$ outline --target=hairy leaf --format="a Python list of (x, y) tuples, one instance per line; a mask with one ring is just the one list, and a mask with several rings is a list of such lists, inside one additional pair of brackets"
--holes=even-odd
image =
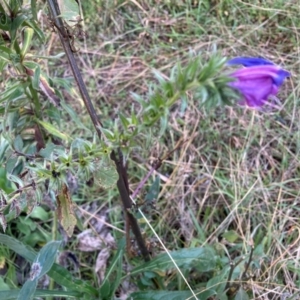
[[(176, 251), (169, 252), (173, 259), (180, 268), (189, 268), (193, 267), (203, 272), (214, 270), (216, 266), (215, 256), (211, 248), (205, 247), (199, 247), (197, 248), (183, 249)], [(145, 271), (155, 271), (159, 272), (164, 271), (170, 269), (175, 269), (174, 264), (170, 258), (167, 254), (168, 253), (164, 253), (159, 255), (150, 261), (135, 268), (131, 272), (132, 275)]]
[(57, 197), (57, 209), (58, 219), (60, 223), (66, 232), (69, 237), (71, 237), (73, 233), (77, 220), (73, 209), (73, 205), (68, 188), (65, 184), (64, 184), (60, 193)]

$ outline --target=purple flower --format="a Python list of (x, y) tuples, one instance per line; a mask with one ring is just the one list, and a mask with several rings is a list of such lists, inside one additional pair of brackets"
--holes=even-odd
[(261, 58), (252, 58), (241, 57), (230, 60), (227, 64), (231, 65), (240, 64), (247, 66), (234, 72), (230, 75), (237, 80), (229, 83), (229, 85), (239, 91), (242, 97), (240, 104), (245, 104), (251, 107), (258, 108), (262, 107), (267, 101), (269, 97), (278, 93), (279, 89), (286, 77), (290, 77), (290, 73), (278, 66), (277, 66), (271, 62)]
[(235, 65), (240, 64), (246, 67), (256, 66), (261, 65), (275, 65), (274, 63), (263, 58), (251, 57), (236, 57), (238, 58), (234, 58), (228, 61), (227, 60), (227, 65)]

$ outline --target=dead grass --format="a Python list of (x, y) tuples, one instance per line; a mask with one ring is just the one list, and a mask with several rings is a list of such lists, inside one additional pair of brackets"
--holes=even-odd
[[(153, 140), (151, 148), (140, 148), (132, 157), (139, 156), (145, 163), (132, 159), (129, 166), (132, 190), (149, 169), (151, 161), (177, 146), (180, 141), (185, 141), (155, 174), (161, 177), (162, 188), (156, 203), (157, 211), (152, 211), (148, 216), (159, 235), (170, 249), (208, 244), (220, 249), (230, 260), (247, 252), (252, 245), (258, 249), (255, 258), (260, 264), (252, 267), (253, 276), (245, 283), (246, 289), (251, 290), (255, 299), (283, 299), (283, 295), (295, 295), (299, 293), (299, 201), (299, 84), (299, 16), (300, 8), (296, 1), (229, 1), (210, 1), (214, 4), (209, 8), (208, 1), (189, 1), (176, 5), (169, 1), (103, 1), (102, 7), (96, 7), (97, 13), (86, 18), (87, 35), (78, 57), (92, 97), (97, 105), (98, 112), (105, 115), (112, 106), (109, 117), (114, 119), (119, 111), (129, 112), (133, 104), (131, 92), (147, 95), (149, 85), (153, 80), (152, 68), (158, 69), (167, 76), (171, 67), (178, 61), (186, 62), (189, 52), (200, 53), (206, 58), (216, 49), (227, 57), (242, 56), (260, 56), (270, 59), (291, 71), (292, 77), (280, 92), (281, 107), (275, 111), (255, 111), (238, 107), (222, 108), (209, 112), (200, 109), (196, 99), (190, 98), (189, 105), (183, 113), (179, 105), (173, 109), (169, 122), (169, 129), (163, 140)], [(222, 235), (229, 230), (233, 231), (240, 237), (231, 243)], [(153, 235), (145, 225), (146, 235), (150, 241)], [(114, 205), (110, 196), (108, 205)], [(152, 248), (154, 254), (161, 250)]]

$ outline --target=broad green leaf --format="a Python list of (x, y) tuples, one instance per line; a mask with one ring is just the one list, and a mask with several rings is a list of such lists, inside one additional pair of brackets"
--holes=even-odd
[(44, 127), (44, 129), (54, 136), (55, 136), (62, 139), (66, 141), (67, 141), (71, 138), (69, 136), (63, 133), (57, 129), (51, 124), (47, 122), (42, 121), (38, 119), (35, 120)]
[(115, 163), (107, 156), (99, 163), (99, 167), (97, 169), (97, 174), (95, 180), (96, 183), (105, 189), (109, 188), (115, 185), (119, 177), (117, 172), (116, 169)]
[[(71, 291), (81, 292), (87, 295), (90, 295), (91, 299), (97, 296), (98, 292), (97, 290), (85, 282), (81, 280), (75, 279), (72, 277), (71, 273), (61, 266), (57, 264), (54, 264), (48, 273), (49, 276), (54, 279), (55, 282)], [(29, 247), (25, 245), (21, 242), (14, 238), (0, 233), (0, 243), (6, 245), (7, 247), (26, 259), (31, 262), (36, 258), (37, 253)]]
[[(34, 62), (30, 61), (24, 61), (22, 65), (26, 67), (26, 71), (28, 75), (32, 78), (32, 85), (33, 89), (31, 89), (31, 94), (36, 95), (37, 100), (36, 98), (35, 102), (37, 103), (39, 101), (37, 96), (37, 92), (35, 91), (41, 90), (48, 99), (55, 107), (60, 106), (60, 99), (56, 94), (54, 89), (50, 86), (49, 81), (46, 77), (41, 74), (40, 65)], [(50, 111), (55, 112), (49, 108), (48, 111), (48, 115), (54, 118), (54, 117), (49, 114)], [(60, 121), (60, 117), (55, 119), (58, 123)], [(56, 109), (56, 113), (57, 115), (57, 111)]]
[(11, 22), (11, 18), (9, 18), (7, 14), (5, 9), (3, 7), (1, 2), (0, 4), (0, 28), (1, 30), (8, 31), (10, 28)]
[(157, 175), (149, 190), (145, 198), (145, 201), (148, 202), (148, 203), (156, 200), (159, 194), (160, 188), (160, 177), (158, 176)]
[(18, 152), (22, 152), (23, 150), (23, 145), (24, 147), (23, 141), (20, 135), (17, 135), (13, 142), (15, 150), (20, 151)]
[(234, 299), (235, 300), (248, 300), (250, 299), (248, 295), (245, 290), (241, 287), (240, 288), (237, 293)]
[(6, 61), (6, 62), (10, 62), (10, 57), (13, 53), (12, 49), (8, 48), (4, 46), (0, 46), (0, 58)]
[(9, 194), (15, 190), (12, 185), (10, 179), (9, 181), (7, 177), (7, 173), (5, 169), (6, 168), (0, 167), (0, 189), (1, 189), (7, 194)]
[(28, 26), (29, 26), (34, 30), (37, 35), (37, 36), (41, 42), (44, 42), (45, 41), (45, 37), (44, 33), (41, 29), (36, 23), (34, 20), (27, 19), (24, 23), (25, 24)]
[(81, 18), (78, 4), (75, 0), (57, 0), (60, 10), (61, 14), (60, 15), (69, 26), (75, 26)]
[(16, 83), (9, 87), (1, 93), (0, 94), (0, 103), (4, 102), (8, 100), (14, 100), (20, 97), (21, 95), (22, 97), (24, 93), (20, 88), (20, 82), (16, 82)]
[[(4, 291), (8, 290), (9, 291), (10, 289), (9, 285), (6, 284), (4, 280), (4, 278), (0, 277), (0, 291)], [(6, 298), (1, 298), (1, 293), (0, 295), (0, 299), (4, 299)]]
[(57, 210), (58, 218), (59, 222), (66, 232), (69, 237), (71, 237), (75, 228), (77, 221), (74, 211), (72, 200), (68, 189), (66, 185), (64, 184), (60, 193), (58, 194), (57, 199)]
[[(210, 271), (215, 269), (216, 265), (215, 257), (213, 252), (211, 248), (205, 247), (200, 247), (196, 248), (183, 249), (179, 250), (170, 252), (170, 254), (180, 269), (181, 268), (185, 269), (190, 267), (196, 268), (202, 272)], [(175, 268), (173, 263), (167, 254), (168, 253), (163, 253), (154, 258), (149, 262), (143, 264), (133, 269), (130, 274), (134, 275), (146, 271), (160, 272)]]
[[(189, 291), (146, 291), (142, 292), (135, 292), (130, 295), (130, 299), (135, 300), (167, 300), (165, 299), (174, 300), (181, 300), (186, 299), (190, 297), (193, 297), (190, 299), (194, 299), (191, 292)], [(202, 298), (198, 298), (200, 299), (202, 300)]]
[[(24, 201), (26, 196), (25, 195), (21, 195), (19, 198), (18, 202), (19, 210), (20, 212), (25, 210), (23, 209), (25, 209), (27, 205), (26, 201)], [(16, 218), (16, 211), (17, 210), (14, 209), (10, 210), (6, 215), (5, 213), (5, 218), (8, 224), (11, 220), (12, 220)], [(0, 241), (1, 243), (1, 238)]]
[(235, 243), (240, 236), (239, 235), (235, 230), (231, 230), (224, 232), (222, 235), (223, 238), (227, 240), (227, 241), (231, 243)]
[(52, 154), (53, 154), (53, 153), (57, 146), (51, 142), (47, 143), (45, 148), (42, 148), (39, 152), (39, 154), (43, 157), (47, 159), (50, 159)]
[(18, 295), (18, 296), (17, 300), (29, 300), (33, 299), (34, 294), (36, 290), (37, 284), (37, 279), (36, 279), (32, 281), (28, 279), (22, 287)]
[(40, 250), (32, 266), (34, 266), (34, 264), (39, 265), (41, 269), (39, 274), (37, 274), (36, 278), (38, 279), (39, 278), (46, 274), (51, 268), (56, 258), (58, 252), (59, 246), (60, 248), (61, 242), (59, 241), (52, 241), (48, 243)]
[(227, 277), (228, 275), (223, 272), (223, 274), (219, 275), (216, 276), (211, 278), (207, 283), (206, 287), (208, 288), (206, 289), (211, 289), (217, 292), (215, 293), (219, 295), (223, 293), (227, 282)]
[[(36, 290), (34, 293), (34, 297), (45, 297), (49, 296), (56, 297), (71, 298), (82, 299), (82, 293), (78, 292), (71, 291), (67, 291), (57, 290), (59, 291), (51, 290)], [(10, 300), (14, 300), (18, 298), (20, 291), (21, 290), (14, 289), (16, 290), (4, 291), (0, 291), (0, 299)]]
[(35, 31), (31, 28), (27, 26), (23, 28), (22, 33), (22, 44), (21, 55), (23, 58), (26, 54), (31, 45), (32, 39), (34, 32)]
[[(172, 299), (178, 300), (189, 299), (194, 300), (194, 296), (193, 298), (191, 291), (144, 291), (142, 292), (135, 292), (130, 295), (130, 299), (135, 300), (163, 300), (167, 299), (174, 300)], [(216, 294), (214, 291), (210, 290), (205, 290), (201, 292), (194, 290), (194, 292), (199, 300), (206, 300)]]
[(86, 282), (83, 281), (72, 277), (71, 273), (59, 265), (55, 264), (54, 264), (50, 271), (48, 273), (49, 276), (55, 280), (55, 282), (62, 286), (66, 287), (68, 290), (81, 292), (88, 296), (92, 299), (98, 295), (98, 290), (93, 287)]
[[(199, 299), (204, 300), (211, 299), (215, 299), (213, 298), (209, 298), (211, 297), (217, 294), (216, 293), (214, 290), (208, 289), (206, 289), (200, 292), (197, 292), (196, 294), (198, 298)], [(191, 300), (193, 299), (192, 297)]]
[[(6, 169), (7, 173), (11, 174), (14, 170), (15, 167), (20, 159), (20, 157), (12, 157), (8, 159), (7, 158), (6, 165)], [(16, 145), (14, 145), (15, 149), (21, 152), (22, 152), (22, 150), (17, 148), (16, 149)]]
[(30, 214), (30, 218), (39, 219), (37, 220), (47, 221), (49, 218), (49, 213), (45, 211), (45, 209), (40, 206), (35, 206), (31, 213)]
[(16, 36), (16, 33), (19, 28), (22, 24), (27, 18), (28, 17), (24, 14), (19, 14), (14, 18), (12, 19), (11, 28), (10, 26), (11, 39), (14, 40), (15, 40)]

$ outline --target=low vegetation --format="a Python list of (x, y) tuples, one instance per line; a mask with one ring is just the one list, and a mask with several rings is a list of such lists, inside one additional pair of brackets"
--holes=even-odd
[[(299, 236), (299, 108), (299, 19), (300, 7), (295, 0), (267, 0), (239, 1), (235, 0), (171, 1), (98, 0), (80, 2), (84, 19), (80, 24), (85, 34), (74, 33), (75, 57), (107, 139), (100, 142), (80, 95), (58, 35), (47, 16), (47, 5), (37, 1), (37, 28), (26, 50), (21, 35), (31, 24), (15, 32), (15, 41), (26, 54), (27, 68), (35, 70), (33, 75), (23, 73), (17, 68), (19, 61), (9, 53), (6, 63), (4, 54), (0, 55), (0, 94), (1, 128), (0, 151), (0, 185), (1, 189), (0, 216), (3, 232), (0, 236), (0, 299), (26, 299), (28, 282), (34, 282), (35, 299), (210, 299), (298, 299), (300, 293)], [(224, 88), (230, 69), (222, 58), (232, 58), (238, 56), (265, 57), (292, 73), (271, 106), (256, 110), (237, 105), (234, 94)], [(136, 203), (129, 211), (137, 220), (151, 260), (145, 262), (134, 234), (125, 240), (126, 216), (116, 185), (118, 174), (109, 153), (121, 146), (127, 166), (129, 189), (132, 195), (148, 172), (159, 163), (136, 197)], [(2, 23), (0, 45), (17, 52), (18, 46), (8, 43)], [(53, 98), (39, 91), (43, 77), (54, 92)], [(190, 82), (186, 77), (193, 69), (197, 75)], [(28, 13), (29, 4), (24, 1), (22, 13)], [(220, 85), (210, 91), (207, 81)], [(204, 70), (208, 70), (207, 80), (201, 80)], [(225, 91), (221, 100), (216, 96), (219, 91)], [(195, 90), (190, 84), (198, 79)], [(0, 17), (8, 12), (0, 10)], [(204, 101), (206, 90), (210, 96)]]

